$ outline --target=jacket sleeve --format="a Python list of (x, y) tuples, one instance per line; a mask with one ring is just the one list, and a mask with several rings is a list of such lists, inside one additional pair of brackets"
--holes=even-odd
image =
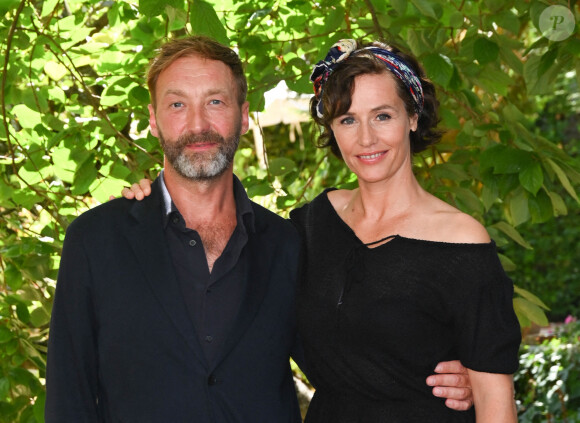
[(74, 221), (67, 231), (64, 243), (50, 325), (50, 333), (48, 345), (45, 418), (46, 423), (61, 422), (100, 422), (98, 414), (98, 377), (97, 328), (94, 305), (91, 290), (91, 270), (79, 229)]

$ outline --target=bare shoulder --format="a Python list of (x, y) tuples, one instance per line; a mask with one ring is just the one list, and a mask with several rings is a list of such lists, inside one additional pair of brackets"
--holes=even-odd
[(445, 242), (460, 243), (489, 243), (491, 240), (487, 231), (483, 225), (476, 219), (471, 216), (438, 199), (436, 210), (434, 214), (434, 221), (438, 234), (438, 238)]
[(327, 196), (334, 209), (338, 211), (344, 209), (352, 197), (354, 190), (338, 189), (337, 190), (327, 191)]

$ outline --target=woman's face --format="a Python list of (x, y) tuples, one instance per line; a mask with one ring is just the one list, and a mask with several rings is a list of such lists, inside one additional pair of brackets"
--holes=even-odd
[(392, 74), (387, 71), (385, 73), (360, 75), (355, 78), (351, 107), (346, 114), (337, 117), (331, 122), (331, 127), (344, 160), (347, 165), (359, 178), (359, 183), (373, 183), (389, 180), (394, 176), (412, 169), (409, 133), (417, 129), (417, 114), (409, 117), (406, 111), (404, 101), (398, 96), (396, 83)]

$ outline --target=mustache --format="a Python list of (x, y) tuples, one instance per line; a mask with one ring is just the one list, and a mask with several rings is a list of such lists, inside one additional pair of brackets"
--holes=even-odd
[(225, 140), (221, 135), (214, 131), (210, 131), (199, 134), (187, 133), (179, 136), (176, 142), (176, 146), (181, 147), (194, 144), (211, 142), (223, 144)]

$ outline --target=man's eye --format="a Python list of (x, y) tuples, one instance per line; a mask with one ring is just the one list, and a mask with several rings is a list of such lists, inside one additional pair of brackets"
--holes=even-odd
[(210, 104), (214, 105), (218, 105), (223, 103), (222, 101), (217, 99), (214, 99), (210, 101)]
[(170, 107), (173, 108), (179, 108), (183, 106), (183, 103), (179, 102), (173, 102), (175, 103), (171, 103)]

